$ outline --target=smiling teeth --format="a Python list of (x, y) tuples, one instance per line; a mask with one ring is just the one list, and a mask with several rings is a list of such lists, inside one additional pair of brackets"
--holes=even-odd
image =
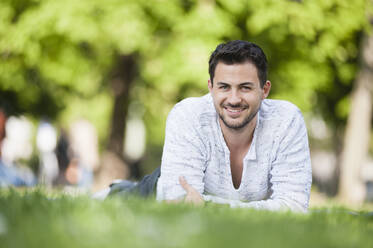
[(227, 109), (231, 112), (232, 112), (236, 113), (242, 111), (240, 110)]

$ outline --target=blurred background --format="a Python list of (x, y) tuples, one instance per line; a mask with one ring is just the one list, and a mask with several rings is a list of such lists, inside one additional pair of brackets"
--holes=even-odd
[(71, 188), (94, 192), (109, 185), (112, 180), (122, 178), (137, 180), (160, 165), (166, 117), (173, 105), (184, 98), (207, 94), (208, 57), (219, 43), (238, 38), (260, 44), (269, 59), (269, 78), (272, 83), (270, 98), (290, 100), (303, 111), (309, 133), (313, 172), (313, 199), (332, 197), (349, 204), (359, 204), (373, 200), (373, 148), (372, 123), (373, 69), (373, 4), (371, 0), (122, 0), (64, 0), (1, 0), (0, 8), (0, 186), (32, 186), (40, 184), (50, 187)]

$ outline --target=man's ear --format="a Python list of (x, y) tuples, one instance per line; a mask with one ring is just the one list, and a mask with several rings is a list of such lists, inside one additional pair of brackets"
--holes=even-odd
[(263, 88), (263, 94), (262, 99), (268, 98), (267, 97), (269, 94), (271, 87), (271, 82), (268, 80), (267, 80), (264, 85)]
[(211, 93), (213, 87), (212, 83), (210, 79), (208, 79), (208, 88)]

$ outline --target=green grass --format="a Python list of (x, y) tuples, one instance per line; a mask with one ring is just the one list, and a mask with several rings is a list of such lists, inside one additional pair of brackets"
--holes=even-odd
[(51, 247), (55, 248), (62, 247), (171, 247), (277, 247), (369, 247), (373, 247), (373, 216), (365, 212), (354, 214), (343, 208), (321, 209), (314, 209), (308, 214), (281, 213), (277, 212), (257, 211), (249, 209), (231, 209), (226, 206), (209, 204), (204, 207), (195, 207), (187, 205), (171, 205), (159, 203), (154, 200), (128, 199), (114, 198), (103, 201), (92, 200), (87, 196), (78, 196), (74, 197), (58, 193), (46, 193), (42, 190), (20, 192), (12, 190), (2, 190), (0, 194), (0, 246), (9, 248), (16, 247)]

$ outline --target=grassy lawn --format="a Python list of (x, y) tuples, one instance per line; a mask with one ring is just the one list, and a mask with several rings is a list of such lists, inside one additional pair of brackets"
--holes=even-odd
[(373, 215), (363, 211), (352, 213), (344, 208), (312, 209), (309, 214), (279, 213), (246, 209), (231, 209), (226, 206), (209, 204), (204, 207), (194, 207), (187, 205), (170, 205), (159, 203), (152, 199), (147, 200), (114, 198), (103, 201), (92, 200), (87, 196), (71, 196), (58, 193), (46, 193), (40, 190), (32, 191), (1, 190), (0, 195), (0, 247), (39, 247), (80, 247), (201, 247), (310, 247), (314, 248), (323, 247), (373, 247)]

